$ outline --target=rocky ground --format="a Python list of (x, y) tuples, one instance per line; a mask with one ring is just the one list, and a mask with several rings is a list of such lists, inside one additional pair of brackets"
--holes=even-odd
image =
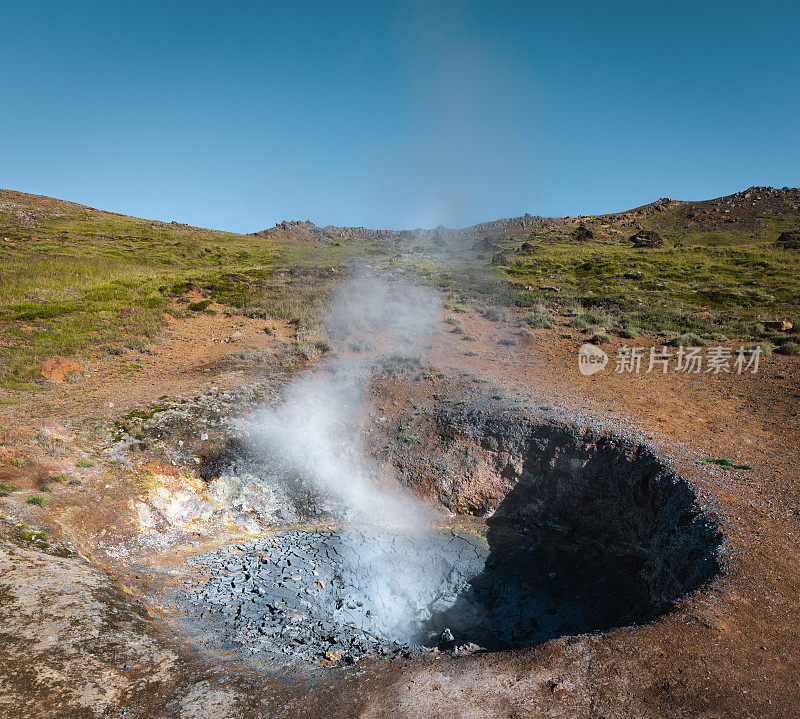
[[(232, 477), (226, 470), (241, 427), (236, 422), (252, 406), (276, 401), (286, 380), (306, 362), (284, 350), (293, 328), (279, 323), (273, 335), (263, 331), (264, 320), (204, 314), (174, 321), (155, 354), (97, 355), (87, 376), (4, 409), (1, 484), (12, 488), (1, 498), (0, 607), (3, 616), (0, 715), (69, 717), (410, 716), (643, 716), (661, 717), (796, 716), (800, 710), (800, 632), (797, 624), (800, 545), (797, 442), (798, 358), (771, 356), (756, 375), (616, 374), (611, 369), (587, 378), (577, 372), (576, 351), (581, 339), (562, 327), (519, 336), (520, 319), (512, 313), (497, 322), (466, 312), (461, 321), (469, 343), (443, 323), (421, 373), (382, 376), (373, 389), (369, 441), (380, 459), (403, 469), (423, 447), (442, 402), (466, 402), (476, 390), (496, 403), (522, 402), (563, 423), (598, 426), (646, 445), (695, 487), (702, 506), (722, 532), (721, 573), (711, 584), (677, 601), (667, 613), (638, 624), (560, 634), (542, 644), (508, 651), (427, 653), (423, 656), (370, 657), (348, 665), (334, 642), (331, 655), (288, 671), (284, 661), (246, 652), (197, 618), (178, 598), (218, 597), (221, 578), (277, 548), (275, 565), (261, 563), (266, 574), (233, 581), (257, 597), (260, 583), (289, 581), (281, 537), (294, 537), (305, 517), (294, 512), (281, 491), (265, 497), (243, 471)], [(492, 500), (479, 473), (474, 492), (462, 497), (439, 487), (460, 508)], [(225, 546), (237, 556), (221, 565), (216, 558)], [(231, 625), (232, 636), (252, 631), (240, 623)], [(263, 539), (266, 528), (293, 532)], [(726, 459), (730, 464), (703, 464), (707, 458)], [(309, 559), (303, 573), (317, 581)], [(333, 604), (348, 597), (330, 594)], [(435, 485), (416, 487), (423, 495)]]

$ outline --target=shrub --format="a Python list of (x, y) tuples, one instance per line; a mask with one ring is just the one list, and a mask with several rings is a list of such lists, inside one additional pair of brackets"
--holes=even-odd
[(587, 312), (582, 315), (582, 318), (586, 324), (606, 327), (610, 326), (612, 322), (609, 316), (603, 314), (592, 312)]
[(497, 322), (498, 321), (502, 321), (506, 319), (506, 315), (504, 310), (499, 307), (490, 307), (485, 310), (483, 317), (491, 321)]
[(205, 311), (211, 303), (210, 299), (203, 300), (189, 303), (187, 307), (189, 310), (197, 312)]
[(670, 340), (669, 344), (676, 347), (681, 346), (706, 346), (707, 342), (702, 338), (696, 334), (692, 333), (684, 333)]
[(524, 320), (531, 328), (536, 329), (540, 328), (545, 329), (551, 329), (554, 325), (553, 320), (551, 315), (539, 305), (534, 310), (531, 314), (527, 315)]
[(48, 502), (48, 498), (43, 496), (37, 495), (26, 500), (27, 503), (33, 505), (37, 506), (42, 507), (46, 506)]
[(620, 336), (626, 339), (635, 339), (640, 336), (641, 333), (635, 328), (631, 327), (627, 327), (621, 329), (618, 333)]
[(86, 458), (82, 458), (84, 459), (79, 459), (76, 463), (78, 467), (89, 468), (87, 467), (92, 467), (96, 464), (94, 460)]
[(791, 356), (795, 356), (800, 354), (800, 346), (798, 343), (789, 341), (782, 344), (775, 350), (775, 352), (782, 355)]
[(397, 376), (406, 373), (418, 372), (425, 368), (420, 357), (413, 355), (409, 355), (397, 352), (382, 358), (377, 362), (378, 367), (386, 374), (393, 376)]
[(583, 313), (584, 309), (579, 305), (570, 305), (570, 306), (562, 310), (562, 314), (566, 317), (578, 317)]
[(25, 462), (23, 458), (14, 458), (10, 461), (11, 465), (17, 468), (22, 468), (25, 466)]
[(760, 350), (761, 356), (770, 356), (773, 351), (772, 345), (767, 342), (764, 342), (753, 345), (746, 348), (746, 352), (750, 354), (754, 354), (756, 350)]
[(16, 486), (8, 484), (0, 483), (0, 497), (8, 496), (11, 492), (16, 491)]
[(595, 332), (590, 339), (590, 342), (597, 345), (610, 342), (611, 337), (607, 334), (602, 332)]

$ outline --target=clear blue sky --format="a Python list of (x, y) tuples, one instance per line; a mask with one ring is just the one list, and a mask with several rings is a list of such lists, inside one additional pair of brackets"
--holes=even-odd
[(509, 2), (385, 3), (192, 1), (0, 2), (0, 187), (54, 196), (133, 215), (241, 231), (257, 231), (283, 218), (375, 227), (456, 226), (525, 213), (559, 216), (625, 209), (665, 196), (695, 200), (727, 194), (752, 185), (800, 185), (800, 2)]

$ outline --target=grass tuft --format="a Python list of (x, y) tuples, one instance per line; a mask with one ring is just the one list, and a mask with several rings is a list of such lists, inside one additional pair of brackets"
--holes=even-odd
[(788, 356), (797, 356), (800, 352), (800, 344), (792, 341), (788, 341), (790, 342), (785, 342), (778, 347), (775, 351), (778, 354)]
[(707, 342), (702, 338), (696, 334), (692, 333), (685, 333), (676, 337), (675, 337), (670, 340), (669, 344), (676, 347), (681, 346), (699, 347), (706, 346)]

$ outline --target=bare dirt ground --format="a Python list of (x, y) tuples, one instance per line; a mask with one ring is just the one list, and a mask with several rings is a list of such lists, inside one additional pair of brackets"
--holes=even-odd
[[(0, 547), (0, 653), (0, 716), (236, 717), (240, 716), (373, 717), (625, 717), (794, 717), (800, 715), (800, 459), (797, 454), (800, 357), (763, 357), (758, 374), (615, 374), (612, 361), (618, 345), (606, 345), (612, 365), (592, 378), (578, 373), (576, 355), (582, 336), (558, 337), (564, 329), (534, 331), (532, 338), (515, 338), (515, 317), (500, 323), (465, 314), (463, 323), (468, 342), (443, 324), (427, 361), (449, 373), (473, 373), (507, 393), (544, 404), (577, 408), (613, 424), (637, 429), (667, 451), (689, 448), (700, 457), (725, 458), (753, 469), (706, 468), (698, 475), (699, 495), (718, 517), (724, 536), (724, 572), (710, 587), (693, 594), (656, 622), (588, 636), (563, 637), (531, 649), (423, 662), (395, 661), (286, 681), (225, 657), (203, 655), (174, 628), (168, 608), (152, 600), (159, 583), (186, 581), (176, 545), (148, 561), (170, 575), (147, 574), (144, 553), (122, 557), (108, 548), (138, 531), (132, 500), (143, 490), (133, 477), (108, 468), (92, 446), (99, 427), (160, 399), (247, 384), (269, 368), (237, 369), (223, 359), (238, 348), (253, 347), (277, 358), (280, 341), (292, 338), (292, 327), (281, 324), (273, 336), (264, 332), (265, 321), (216, 314), (176, 319), (152, 354), (99, 355), (90, 363), (91, 375), (3, 409), (0, 481), (17, 489), (1, 500), (2, 536)], [(24, 502), (63, 472), (82, 484), (53, 483), (44, 509)], [(55, 540), (38, 547), (35, 529), (46, 530)], [(504, 337), (519, 339), (517, 345), (505, 346), (495, 341)], [(198, 537), (193, 552), (214, 538)], [(629, 342), (648, 347), (654, 337)]]

